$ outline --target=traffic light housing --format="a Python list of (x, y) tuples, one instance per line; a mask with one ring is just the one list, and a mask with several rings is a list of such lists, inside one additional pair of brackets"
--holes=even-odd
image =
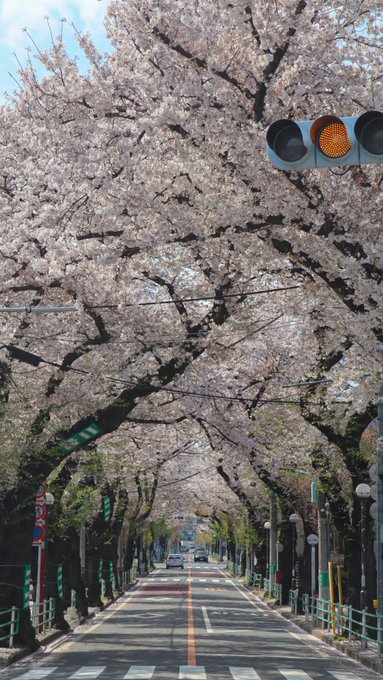
[(360, 116), (346, 117), (341, 118), (332, 114), (324, 115), (314, 120), (296, 122), (289, 119), (276, 120), (269, 128), (267, 132), (267, 148), (270, 161), (278, 168), (284, 170), (296, 170), (308, 168), (319, 168), (339, 166), (383, 163), (383, 112), (369, 111)]

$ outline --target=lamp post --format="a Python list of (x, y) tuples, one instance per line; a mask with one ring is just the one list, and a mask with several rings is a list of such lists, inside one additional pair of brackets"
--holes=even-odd
[(366, 500), (371, 496), (371, 489), (369, 485), (365, 483), (361, 483), (356, 486), (355, 492), (360, 500), (361, 508), (360, 537), (361, 543), (361, 578), (360, 601), (360, 608), (362, 612), (366, 609), (366, 578), (365, 574), (366, 542)]
[(268, 579), (270, 578), (269, 571), (269, 532), (271, 528), (271, 524), (269, 521), (265, 521), (267, 522), (264, 522), (264, 528), (266, 531), (266, 578)]
[(299, 520), (299, 516), (295, 513), (290, 515), (289, 520), (292, 524), (292, 529), (293, 533), (292, 538), (292, 570), (291, 589), (295, 591), (297, 586), (296, 579), (296, 525)]

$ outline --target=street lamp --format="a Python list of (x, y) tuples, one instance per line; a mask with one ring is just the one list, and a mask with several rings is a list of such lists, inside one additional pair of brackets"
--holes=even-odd
[(269, 521), (265, 521), (267, 522), (264, 522), (264, 528), (266, 531), (266, 578), (269, 579), (269, 532), (271, 528), (271, 524)]
[(296, 539), (296, 525), (300, 518), (298, 514), (294, 513), (290, 515), (289, 520), (292, 524), (293, 533), (292, 540), (292, 573), (291, 586), (292, 590), (296, 590), (296, 545), (295, 547)]
[(365, 533), (366, 531), (366, 500), (371, 496), (371, 489), (369, 485), (365, 483), (359, 483), (356, 488), (355, 491), (360, 500), (361, 508), (360, 536), (361, 540), (361, 578), (360, 601), (360, 608), (362, 612), (366, 609), (366, 582), (365, 569), (366, 547)]

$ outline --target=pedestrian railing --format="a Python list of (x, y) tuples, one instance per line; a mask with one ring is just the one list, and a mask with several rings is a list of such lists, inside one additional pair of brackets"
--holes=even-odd
[(297, 614), (298, 608), (298, 590), (289, 589), (289, 604), (291, 607), (291, 612)]
[(278, 600), (281, 605), (282, 601), (282, 585), (277, 583), (274, 583), (272, 587), (272, 593), (274, 597)]
[(256, 573), (254, 573), (253, 585), (258, 588), (262, 588), (263, 584), (263, 578), (262, 574)]
[(134, 566), (132, 568), (122, 572), (121, 579), (122, 577), (122, 590), (126, 590), (127, 586), (132, 583), (135, 582), (137, 575), (137, 568), (138, 567)]
[(37, 632), (45, 632), (46, 629), (52, 627), (52, 624), (55, 617), (55, 602), (54, 598), (49, 598), (49, 600), (43, 600), (43, 602), (37, 603), (33, 603), (30, 605), (32, 626), (34, 627)]
[(9, 608), (11, 609), (0, 610), (0, 643), (8, 641), (9, 648), (12, 648), (14, 645), (14, 636), (18, 634), (19, 630), (20, 616), (20, 610), (15, 607)]
[(227, 562), (227, 569), (234, 573), (234, 574), (241, 575), (242, 570), (241, 569), (241, 565), (235, 563), (229, 560)]
[[(263, 584), (263, 578), (262, 574), (246, 569), (245, 574), (248, 583), (255, 587), (260, 588), (262, 588)], [(240, 573), (240, 570), (239, 572), (236, 573)]]
[(366, 611), (359, 610), (351, 606), (338, 603), (332, 603), (327, 600), (304, 595), (302, 599), (303, 610), (307, 619), (311, 616), (313, 624), (327, 629), (335, 635), (341, 637), (346, 637), (349, 641), (359, 639), (362, 648), (366, 648), (370, 642), (374, 646), (377, 642), (380, 649), (383, 641), (383, 621), (380, 615)]

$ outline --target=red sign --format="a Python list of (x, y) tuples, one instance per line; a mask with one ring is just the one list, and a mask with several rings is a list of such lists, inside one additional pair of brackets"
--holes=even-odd
[(36, 498), (35, 513), (35, 524), (33, 532), (33, 537), (32, 546), (44, 546), (45, 538), (45, 528), (46, 506), (46, 487), (45, 483), (38, 487)]

